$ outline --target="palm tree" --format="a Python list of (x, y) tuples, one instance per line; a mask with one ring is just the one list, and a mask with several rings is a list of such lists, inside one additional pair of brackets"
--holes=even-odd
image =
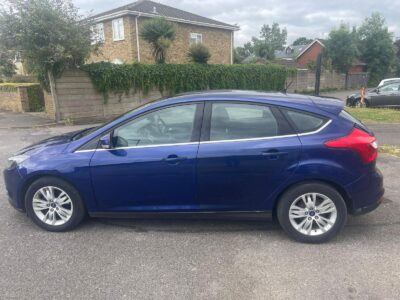
[(152, 55), (154, 56), (156, 63), (165, 63), (166, 55), (167, 50), (175, 39), (175, 28), (173, 24), (164, 18), (158, 18), (146, 21), (141, 32), (141, 37), (151, 45), (152, 49)]

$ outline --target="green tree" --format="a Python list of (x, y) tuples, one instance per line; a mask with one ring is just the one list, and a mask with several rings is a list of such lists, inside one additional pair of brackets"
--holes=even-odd
[(243, 61), (244, 59), (248, 57), (254, 53), (254, 47), (252, 43), (253, 42), (247, 42), (241, 47), (236, 47), (235, 51), (235, 55), (234, 59), (235, 63), (239, 63)]
[(391, 65), (396, 61), (394, 60), (395, 54), (392, 39), (392, 35), (388, 30), (384, 17), (378, 13), (374, 13), (369, 17), (367, 17), (357, 31), (357, 35), (359, 40), (359, 46), (360, 56), (363, 61), (367, 63), (370, 74), (369, 84), (373, 84), (377, 83), (390, 73)]
[(349, 25), (341, 24), (338, 29), (333, 29), (329, 34), (329, 36), (325, 43), (325, 53), (330, 60), (333, 68), (337, 71), (346, 74), (346, 78), (348, 76), (348, 72), (352, 65), (354, 60), (358, 54), (356, 39), (354, 32), (350, 31)]
[(285, 28), (281, 30), (278, 23), (273, 23), (272, 26), (266, 25), (264, 24), (261, 29), (259, 39), (253, 37), (252, 40), (255, 54), (259, 57), (271, 60), (275, 59), (275, 51), (283, 49), (283, 47), (286, 43), (287, 35), (287, 31)]
[(175, 38), (175, 28), (173, 24), (164, 18), (157, 18), (146, 21), (141, 32), (141, 37), (151, 45), (152, 49), (152, 53), (155, 59), (156, 63), (165, 63), (167, 51), (171, 45)]
[(91, 52), (97, 49), (98, 44), (92, 43), (90, 26), (92, 25), (92, 21), (80, 15), (70, 0), (6, 0), (7, 4), (0, 12), (0, 45), (9, 51), (14, 52), (19, 51), (23, 58), (29, 71), (37, 74), (41, 82), (47, 86), (48, 79), (47, 74), (54, 75), (60, 74), (63, 69), (70, 67), (75, 67), (83, 64)]
[(394, 44), (395, 58), (392, 69), (393, 69), (393, 73), (396, 77), (400, 76), (400, 39), (397, 39)]
[(204, 44), (200, 43), (195, 43), (190, 46), (188, 56), (191, 62), (197, 63), (206, 64), (211, 56), (211, 54), (209, 50)]
[(310, 39), (306, 37), (300, 37), (298, 38), (294, 41), (292, 45), (294, 46), (303, 45), (307, 45), (314, 41), (313, 39)]
[(13, 58), (12, 53), (6, 50), (1, 50), (0, 48), (0, 76), (11, 77), (15, 74), (16, 67), (13, 61)]

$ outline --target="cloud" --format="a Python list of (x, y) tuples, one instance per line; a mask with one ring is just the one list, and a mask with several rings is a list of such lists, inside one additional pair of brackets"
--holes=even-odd
[[(379, 1), (373, 0), (337, 0), (333, 1), (319, 0), (253, 0), (249, 1), (237, 0), (163, 0), (158, 2), (207, 17), (231, 24), (236, 24), (240, 26), (241, 30), (235, 33), (235, 45), (241, 45), (250, 40), (252, 36), (258, 36), (262, 24), (272, 24), (272, 22), (278, 22), (282, 28), (286, 27), (288, 31), (288, 43), (300, 36), (305, 36), (311, 38), (326, 37), (330, 30), (343, 22), (351, 26), (361, 24), (364, 18), (375, 12), (380, 12), (385, 16), (389, 29), (396, 37), (400, 37), (400, 28), (398, 24), (398, 13), (400, 9), (400, 1), (384, 0)], [(91, 11), (97, 13), (133, 2), (132, 0), (73, 0), (76, 6), (80, 8), (82, 12), (87, 13)]]

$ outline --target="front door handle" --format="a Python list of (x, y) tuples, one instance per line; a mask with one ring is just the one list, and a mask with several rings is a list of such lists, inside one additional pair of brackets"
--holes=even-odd
[(266, 157), (271, 160), (276, 160), (283, 156), (285, 156), (289, 154), (286, 152), (280, 151), (275, 149), (271, 149), (271, 150), (264, 151), (260, 154), (265, 157)]
[(181, 162), (182, 161), (188, 159), (185, 157), (181, 157), (177, 155), (171, 155), (167, 156), (164, 160), (166, 162), (170, 164), (177, 164)]

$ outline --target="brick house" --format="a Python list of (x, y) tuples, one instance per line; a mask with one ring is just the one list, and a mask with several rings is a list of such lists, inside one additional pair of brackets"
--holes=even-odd
[[(276, 51), (275, 55), (278, 62), (287, 66), (301, 68), (306, 68), (309, 62), (315, 62), (318, 56), (325, 46), (321, 40), (317, 39), (306, 45), (288, 46), (284, 49), (280, 51)], [(363, 62), (358, 59), (354, 59), (352, 66), (349, 70), (349, 74), (363, 74), (367, 72), (367, 65)]]
[(275, 56), (277, 61), (287, 65), (291, 64), (299, 68), (306, 68), (308, 63), (312, 61), (315, 62), (318, 56), (321, 52), (324, 47), (323, 43), (317, 39), (306, 45), (299, 45), (293, 46), (293, 45), (285, 47), (283, 50), (275, 52)]
[(140, 37), (140, 32), (144, 22), (152, 18), (159, 17), (163, 17), (174, 23), (176, 31), (176, 37), (167, 54), (166, 63), (188, 63), (187, 55), (189, 48), (192, 43), (202, 43), (208, 47), (212, 55), (208, 63), (221, 64), (233, 64), (233, 53), (234, 31), (239, 29), (237, 26), (231, 25), (197, 15), (165, 5), (151, 1), (143, 0), (92, 16), (96, 23), (94, 31), (95, 38), (104, 41), (99, 54), (90, 56), (89, 62), (106, 61), (117, 63), (132, 63), (136, 62), (145, 63), (154, 63), (154, 59), (151, 54), (151, 49), (149, 44)]

